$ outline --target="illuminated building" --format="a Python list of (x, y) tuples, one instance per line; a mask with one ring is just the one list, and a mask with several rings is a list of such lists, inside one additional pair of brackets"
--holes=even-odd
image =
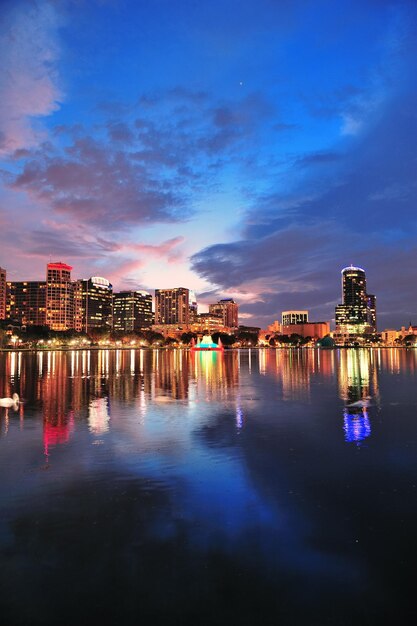
[(144, 291), (125, 291), (123, 292), (115, 293), (113, 297), (113, 327), (115, 331), (123, 331), (127, 332), (138, 331), (151, 328), (152, 323), (152, 296), (148, 293)]
[(74, 329), (78, 332), (82, 332), (84, 329), (84, 320), (85, 314), (83, 300), (83, 287), (82, 280), (77, 280), (72, 282), (73, 290), (74, 318)]
[(385, 329), (381, 334), (381, 338), (383, 343), (386, 345), (392, 346), (396, 345), (398, 339), (401, 337), (400, 332), (394, 329)]
[(6, 301), (6, 317), (23, 325), (36, 325), (41, 326), (46, 325), (46, 281), (33, 281), (15, 282), (7, 282)]
[(73, 295), (75, 307), (75, 320), (74, 325), (77, 330), (81, 330), (87, 333), (94, 328), (101, 328), (106, 327), (111, 330), (112, 324), (112, 307), (113, 301), (112, 286), (107, 279), (100, 277), (92, 277), (89, 279), (83, 279), (75, 282)]
[(234, 300), (230, 298), (231, 299), (220, 299), (217, 303), (209, 305), (209, 312), (214, 315), (221, 316), (223, 319), (224, 326), (231, 329), (238, 329), (238, 304)]
[(374, 331), (376, 331), (376, 297), (375, 295), (367, 294), (367, 302), (368, 318), (368, 322)]
[(204, 333), (206, 330), (209, 335), (215, 332), (224, 332), (225, 328), (224, 324), (223, 317), (218, 315), (214, 315), (210, 313), (202, 313), (197, 315), (197, 318), (194, 323), (190, 323), (190, 331), (196, 333)]
[(190, 326), (185, 324), (181, 325), (177, 324), (161, 324), (157, 325), (153, 324), (151, 328), (152, 331), (158, 333), (162, 335), (166, 338), (166, 337), (170, 337), (179, 340), (181, 339), (182, 334), (190, 331)]
[(189, 293), (189, 323), (191, 324), (197, 321), (198, 313), (198, 305), (196, 297), (194, 291), (191, 290)]
[(280, 335), (288, 335), (297, 334), (303, 337), (310, 337), (313, 339), (320, 339), (324, 337), (330, 333), (330, 324), (327, 322), (309, 322), (303, 323), (285, 325), (281, 325)]
[(299, 311), (292, 310), (294, 311), (286, 311), (282, 312), (282, 325), (287, 326), (291, 324), (303, 324), (308, 323), (308, 311), (305, 310)]
[(0, 267), (0, 319), (5, 319), (6, 315), (6, 270)]
[(188, 325), (190, 312), (190, 291), (186, 288), (179, 287), (171, 289), (155, 289), (155, 325), (178, 324)]
[(361, 268), (353, 266), (349, 266), (342, 270), (342, 304), (337, 305), (335, 311), (335, 318), (337, 331), (342, 334), (349, 334), (354, 335), (372, 332), (376, 330), (376, 301), (375, 296), (367, 294), (366, 287), (366, 278), (365, 271)]
[(47, 267), (46, 294), (46, 323), (52, 330), (63, 331), (74, 328), (74, 300), (73, 296), (74, 290), (73, 284), (71, 281), (71, 273), (72, 267), (64, 263), (58, 262), (54, 263), (48, 263)]

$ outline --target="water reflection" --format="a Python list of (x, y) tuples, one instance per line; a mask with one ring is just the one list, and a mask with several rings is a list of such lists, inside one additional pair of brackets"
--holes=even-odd
[(343, 412), (343, 425), (346, 442), (353, 442), (359, 445), (371, 435), (371, 422), (368, 410), (370, 406), (378, 404), (379, 398), (378, 372), (380, 355), (380, 351), (347, 349), (339, 351), (339, 363), (338, 374), (339, 394), (345, 405)]
[[(138, 616), (153, 623), (221, 623), (278, 624), (338, 624), (342, 614), (347, 624), (374, 623), (374, 608), (386, 593), (396, 593), (395, 608), (401, 601), (398, 578), (398, 543), (406, 526), (414, 538), (415, 464), (417, 442), (410, 407), (415, 408), (416, 351), (342, 350), (244, 350), (221, 353), (130, 349), (0, 355), (0, 397), (17, 392), (25, 400), (17, 413), (0, 410), (0, 497), (5, 507), (0, 523), (0, 550), (6, 562), (0, 573), (0, 599), (18, 623), (32, 623), (31, 615), (38, 615), (41, 626), (56, 624), (63, 612), (70, 611), (68, 622), (137, 623)], [(201, 607), (213, 607), (211, 619), (200, 616)], [(370, 616), (359, 621), (369, 605)], [(102, 615), (93, 615), (98, 604)]]
[[(67, 442), (76, 420), (87, 420), (91, 434), (107, 433), (111, 427), (110, 408), (113, 399), (136, 407), (138, 421), (144, 423), (150, 405), (179, 401), (191, 407), (198, 403), (214, 402), (233, 405), (235, 427), (238, 432), (245, 427), (248, 406), (272, 395), (287, 404), (298, 403), (313, 405), (317, 402), (319, 390), (337, 381), (338, 394), (343, 403), (340, 417), (346, 442), (360, 443), (369, 438), (372, 432), (372, 416), (380, 405), (379, 374), (381, 370), (394, 374), (405, 371), (414, 376), (417, 371), (415, 351), (354, 349), (337, 350), (283, 350), (253, 349), (220, 353), (202, 352), (198, 353), (176, 350), (158, 350), (131, 349), (127, 350), (90, 350), (25, 354), (14, 352), (1, 355), (0, 366), (0, 396), (10, 396), (16, 390), (23, 399), (28, 398), (41, 412), (45, 427), (45, 447)], [(8, 433), (10, 415), (2, 411), (2, 437)], [(23, 428), (26, 402), (20, 406), (20, 419)]]
[(108, 397), (92, 399), (89, 405), (89, 415), (88, 420), (90, 431), (94, 434), (103, 434), (109, 430), (109, 426), (110, 416), (109, 412)]

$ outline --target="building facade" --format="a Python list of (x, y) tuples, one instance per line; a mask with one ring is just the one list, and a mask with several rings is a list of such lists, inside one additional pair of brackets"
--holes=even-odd
[(209, 305), (209, 313), (213, 315), (222, 317), (223, 319), (224, 326), (230, 329), (238, 329), (238, 304), (234, 300), (230, 298), (231, 299), (220, 299), (217, 303)]
[(204, 333), (211, 334), (217, 332), (224, 332), (225, 328), (224, 324), (223, 317), (218, 315), (214, 315), (210, 313), (202, 313), (197, 315), (197, 319), (192, 323), (190, 323), (190, 331), (194, 333)]
[(190, 294), (189, 289), (180, 287), (172, 289), (155, 289), (155, 325), (173, 324), (188, 325), (190, 312)]
[(195, 291), (190, 290), (189, 295), (189, 323), (191, 324), (195, 322), (197, 322), (198, 314), (198, 305), (196, 296), (194, 292)]
[(305, 323), (281, 325), (281, 329), (280, 334), (289, 336), (293, 334), (299, 335), (305, 338), (310, 337), (315, 340), (320, 339), (330, 334), (330, 324), (327, 322), (307, 322)]
[(374, 295), (367, 294), (366, 277), (365, 272), (361, 267), (350, 266), (342, 269), (342, 303), (336, 306), (335, 315), (336, 328), (340, 333), (357, 334), (376, 332), (376, 299)]
[(367, 302), (368, 318), (368, 322), (370, 325), (373, 331), (376, 332), (377, 327), (376, 318), (376, 296), (372, 294), (367, 294)]
[(6, 315), (6, 270), (0, 267), (0, 320), (5, 319)]
[(12, 282), (7, 282), (6, 301), (6, 317), (24, 326), (42, 326), (46, 325), (46, 281), (14, 281)]
[(152, 324), (152, 297), (149, 293), (142, 291), (122, 291), (124, 292), (115, 293), (113, 297), (113, 328), (116, 331), (133, 332), (149, 329)]
[(294, 311), (286, 311), (282, 312), (282, 325), (286, 326), (292, 324), (303, 324), (308, 323), (308, 310), (297, 311), (293, 310)]
[(102, 277), (92, 277), (88, 279), (82, 279), (75, 282), (73, 295), (74, 305), (74, 329), (87, 333), (95, 328), (112, 328), (112, 323), (113, 297), (112, 286), (108, 280)]
[(74, 298), (74, 287), (71, 281), (71, 273), (72, 267), (62, 262), (47, 263), (46, 290), (46, 323), (52, 330), (63, 331), (74, 328), (75, 323)]

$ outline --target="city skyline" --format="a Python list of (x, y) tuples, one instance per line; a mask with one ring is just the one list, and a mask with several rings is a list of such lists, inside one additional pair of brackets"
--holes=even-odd
[(308, 309), (313, 319), (333, 320), (340, 286), (337, 269), (353, 263), (365, 268), (377, 300), (380, 329), (417, 321), (414, 269), (417, 259), (415, 212), (417, 193), (415, 181), (416, 103), (413, 74), (417, 50), (417, 5), (412, 1), (367, 0), (276, 3), (250, 0), (206, 3), (109, 1), (83, 3), (42, 0), (7, 0), (1, 4), (0, 50), (2, 55), (0, 121), (0, 266), (7, 268), (9, 281), (43, 280), (46, 259), (61, 259), (76, 269), (77, 276), (104, 276), (121, 291), (173, 288), (182, 285), (196, 292), (201, 308), (226, 297), (239, 301), (241, 322), (264, 327), (282, 311)]

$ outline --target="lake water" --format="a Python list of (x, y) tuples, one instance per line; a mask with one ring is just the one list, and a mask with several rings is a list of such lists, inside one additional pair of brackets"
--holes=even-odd
[(138, 350), (20, 353), (0, 353), (0, 398), (16, 392), (24, 399), (18, 410), (0, 408), (0, 624), (58, 625), (108, 624), (243, 625), (352, 625), (413, 622), (414, 611), (417, 529), (417, 350), (289, 350), (247, 350), (193, 354), (172, 350)]

